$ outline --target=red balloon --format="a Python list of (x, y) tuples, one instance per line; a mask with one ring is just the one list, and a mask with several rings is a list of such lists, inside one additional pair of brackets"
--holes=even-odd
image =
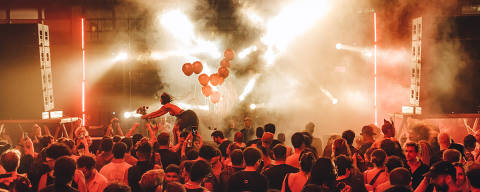
[(198, 78), (199, 81), (202, 86), (207, 86), (209, 81), (210, 81), (210, 80), (209, 76), (205, 74), (201, 74)]
[(210, 94), (210, 99), (212, 103), (218, 103), (220, 100), (220, 93), (217, 91), (213, 91), (211, 95)]
[(202, 91), (203, 95), (206, 95), (204, 96), (209, 97), (212, 93), (212, 88), (209, 86), (207, 85), (202, 87)]
[(202, 72), (203, 68), (203, 66), (201, 62), (199, 61), (195, 61), (193, 64), (193, 70), (195, 74), (200, 74)]
[(235, 55), (233, 50), (229, 48), (224, 51), (224, 56), (226, 59), (230, 60), (234, 59)]
[(211, 75), (210, 76), (210, 83), (214, 86), (215, 86), (219, 85), (220, 81), (220, 75), (216, 73), (215, 73)]
[(218, 73), (221, 77), (226, 78), (228, 77), (229, 73), (229, 71), (227, 67), (222, 67), (224, 66), (221, 67), (218, 69)]
[(222, 85), (224, 82), (224, 78), (223, 77), (219, 77), (219, 81), (218, 85)]
[(182, 70), (186, 76), (188, 76), (192, 75), (193, 71), (193, 67), (192, 64), (188, 63), (186, 63), (182, 66)]
[(220, 65), (222, 67), (227, 67), (227, 69), (230, 65), (230, 61), (227, 59), (225, 58), (221, 60)]

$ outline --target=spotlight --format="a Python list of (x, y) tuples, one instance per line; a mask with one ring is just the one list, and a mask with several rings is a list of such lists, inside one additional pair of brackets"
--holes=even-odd
[(128, 54), (125, 52), (119, 52), (115, 57), (113, 60), (114, 61), (124, 61), (128, 59)]
[(251, 110), (255, 110), (256, 109), (256, 105), (254, 104), (250, 104), (250, 108)]
[(337, 104), (338, 103), (338, 99), (334, 98), (333, 100), (332, 98), (332, 104)]
[(342, 49), (343, 45), (341, 43), (337, 43), (336, 45), (336, 49), (338, 49), (338, 50)]
[(124, 118), (128, 119), (129, 118), (133, 115), (129, 112), (124, 112), (123, 117), (124, 115)]
[(372, 57), (372, 52), (368, 50), (364, 50), (363, 53), (364, 56), (367, 57)]

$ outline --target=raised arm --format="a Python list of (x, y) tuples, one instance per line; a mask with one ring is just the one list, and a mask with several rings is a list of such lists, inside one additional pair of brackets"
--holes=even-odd
[(134, 123), (131, 129), (126, 133), (125, 137), (130, 137), (134, 134), (133, 133), (135, 130), (139, 125), (139, 123)]
[(158, 110), (156, 111), (142, 116), (142, 119), (149, 119), (157, 117), (162, 116), (168, 112), (166, 107), (164, 106), (163, 106)]
[(155, 143), (156, 138), (156, 134), (153, 130), (150, 123), (146, 123), (146, 127), (149, 133), (150, 137), (149, 143), (153, 144), (154, 143)]

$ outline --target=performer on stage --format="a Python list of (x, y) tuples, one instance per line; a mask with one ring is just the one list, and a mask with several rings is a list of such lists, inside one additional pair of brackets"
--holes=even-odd
[(172, 132), (177, 136), (180, 132), (184, 131), (190, 132), (193, 130), (197, 131), (199, 122), (198, 118), (195, 112), (191, 110), (183, 110), (177, 106), (171, 103), (172, 97), (166, 93), (162, 93), (160, 100), (162, 105), (163, 105), (160, 109), (156, 111), (142, 116), (143, 119), (149, 119), (158, 117), (162, 116), (167, 113), (170, 113), (170, 115), (178, 117)]

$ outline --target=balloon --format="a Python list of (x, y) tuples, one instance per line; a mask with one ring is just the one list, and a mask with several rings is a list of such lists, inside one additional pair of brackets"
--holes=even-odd
[(204, 96), (209, 97), (212, 93), (212, 88), (209, 86), (207, 85), (202, 87), (202, 91), (203, 95), (206, 95)]
[(208, 75), (204, 74), (201, 74), (198, 78), (199, 81), (202, 86), (207, 86), (210, 79)]
[(224, 53), (224, 57), (229, 60), (232, 60), (235, 56), (235, 55), (232, 49), (229, 48), (225, 50)]
[(217, 91), (213, 91), (210, 97), (211, 102), (214, 103), (218, 103), (220, 100), (220, 93)]
[(201, 62), (199, 61), (195, 61), (193, 64), (193, 70), (195, 74), (200, 74), (202, 72), (203, 68), (203, 66)]
[(215, 73), (211, 75), (210, 76), (210, 83), (214, 86), (215, 86), (219, 85), (220, 81), (220, 78), (219, 74)]
[(224, 78), (223, 77), (219, 77), (219, 81), (218, 85), (222, 85), (224, 81)]
[(221, 66), (218, 70), (218, 73), (221, 77), (226, 78), (228, 77), (229, 73), (229, 72), (228, 68), (222, 66), (222, 68)]
[(227, 67), (227, 69), (230, 65), (230, 61), (227, 59), (226, 58), (222, 59), (222, 61), (220, 62), (220, 66), (225, 67)]
[(182, 70), (186, 76), (188, 76), (192, 75), (193, 71), (193, 67), (192, 64), (188, 63), (186, 63), (182, 66)]

